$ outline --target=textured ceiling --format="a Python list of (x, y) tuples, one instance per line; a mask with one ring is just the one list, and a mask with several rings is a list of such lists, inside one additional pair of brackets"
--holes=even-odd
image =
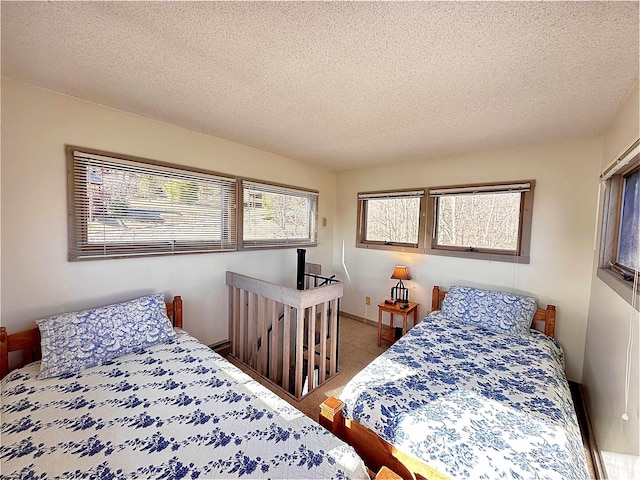
[(422, 159), (467, 151), (595, 133), (605, 129), (638, 77), (638, 2), (409, 2), (403, 3), (317, 2), (33, 2), (1, 2), (2, 74), (11, 78), (301, 160), (315, 162), (337, 170), (410, 159)]

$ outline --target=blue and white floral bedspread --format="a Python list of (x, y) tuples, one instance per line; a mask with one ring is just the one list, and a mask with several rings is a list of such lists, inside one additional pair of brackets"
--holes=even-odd
[(189, 335), (182, 333), (173, 343), (155, 345), (143, 351), (120, 357), (103, 366), (91, 368), (81, 373), (38, 381), (39, 364), (32, 364), (9, 374), (2, 382), (2, 439), (0, 453), (2, 478), (101, 478), (108, 479), (155, 478), (247, 478), (254, 477), (287, 478), (368, 478), (364, 464), (350, 447)]
[(523, 336), (512, 336), (494, 332), (472, 325), (450, 321), (437, 312), (427, 317), (349, 382), (339, 397), (346, 405), (345, 416), (356, 420), (390, 443), (442, 473), (454, 478), (483, 479), (589, 479), (580, 431), (565, 374), (563, 352), (556, 342), (538, 332)]

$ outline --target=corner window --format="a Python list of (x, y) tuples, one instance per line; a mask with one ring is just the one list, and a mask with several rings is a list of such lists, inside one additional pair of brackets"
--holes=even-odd
[(426, 253), (432, 254), (491, 260), (528, 263), (531, 232), (534, 180), (516, 182), (429, 188), (428, 214), (428, 231), (431, 237)]
[(311, 246), (316, 244), (317, 229), (316, 225), (318, 192), (291, 187), (244, 179), (241, 181), (242, 213), (242, 248), (266, 247)]
[(640, 211), (640, 193), (639, 184), (640, 168), (637, 168), (623, 177), (621, 210), (620, 211), (620, 231), (616, 259), (615, 263), (621, 268), (629, 273), (640, 270), (639, 249), (639, 231), (640, 225), (639, 221)]
[(424, 247), (424, 213), (426, 205), (424, 190), (410, 190), (362, 193), (358, 193), (357, 247), (409, 251), (422, 251)]
[(631, 304), (634, 276), (637, 276), (640, 268), (640, 251), (639, 244), (640, 222), (640, 149), (638, 140), (632, 147), (604, 172), (601, 178), (605, 188), (598, 276)]
[(131, 157), (75, 147), (67, 145), (69, 226), (69, 261), (105, 258), (236, 250), (236, 178), (213, 173)]

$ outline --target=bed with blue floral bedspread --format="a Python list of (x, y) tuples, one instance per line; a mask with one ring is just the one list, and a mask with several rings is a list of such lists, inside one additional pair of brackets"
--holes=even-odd
[(450, 478), (483, 479), (589, 479), (581, 435), (564, 369), (563, 352), (558, 343), (541, 333), (527, 328), (526, 332), (506, 332), (504, 325), (489, 329), (473, 314), (474, 320), (468, 321), (468, 311), (481, 309), (486, 296), (473, 299), (471, 309), (450, 304), (447, 312), (433, 312), (350, 381), (339, 397), (345, 403), (344, 418), (355, 420), (398, 449)]
[(40, 363), (34, 363), (9, 373), (2, 381), (2, 443), (0, 454), (2, 478), (107, 478), (112, 479), (157, 478), (173, 479), (186, 478), (369, 478), (363, 463), (351, 448), (192, 337), (180, 331), (175, 339), (109, 360), (105, 364), (51, 378), (39, 379)]

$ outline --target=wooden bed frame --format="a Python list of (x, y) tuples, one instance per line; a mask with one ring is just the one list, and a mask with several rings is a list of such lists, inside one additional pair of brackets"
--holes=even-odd
[[(41, 359), (40, 338), (40, 333), (38, 327), (8, 335), (5, 327), (0, 327), (0, 378), (3, 378), (10, 371), (37, 360)], [(182, 328), (183, 314), (182, 300), (180, 296), (174, 296), (172, 303), (166, 303), (168, 317), (172, 320), (174, 327)], [(23, 358), (16, 364), (9, 367), (9, 352), (24, 351)]]
[[(381, 438), (373, 431), (353, 420), (345, 419), (342, 410), (345, 404), (334, 397), (330, 397), (320, 405), (319, 423), (354, 448), (371, 470), (376, 471), (383, 466), (387, 466), (405, 478), (422, 478), (430, 480), (439, 480), (448, 479), (449, 477), (428, 466), (414, 457), (399, 450)], [(534, 317), (534, 322), (544, 322), (543, 332), (548, 336), (553, 337), (555, 329), (556, 309), (554, 305), (548, 305), (546, 309), (538, 308)], [(440, 309), (447, 292), (435, 285), (432, 295), (432, 311)]]
[[(8, 335), (5, 327), (0, 327), (0, 378), (3, 378), (10, 371), (37, 360), (41, 359), (40, 338), (38, 327)], [(174, 296), (172, 303), (166, 303), (167, 313), (174, 326), (178, 328), (183, 328), (183, 304), (180, 296)], [(374, 471), (368, 471), (372, 479), (379, 480), (401, 480), (406, 477), (400, 476), (386, 466), (381, 466)], [(9, 352), (15, 352), (18, 351), (24, 351), (25, 355), (21, 361), (9, 368)]]

